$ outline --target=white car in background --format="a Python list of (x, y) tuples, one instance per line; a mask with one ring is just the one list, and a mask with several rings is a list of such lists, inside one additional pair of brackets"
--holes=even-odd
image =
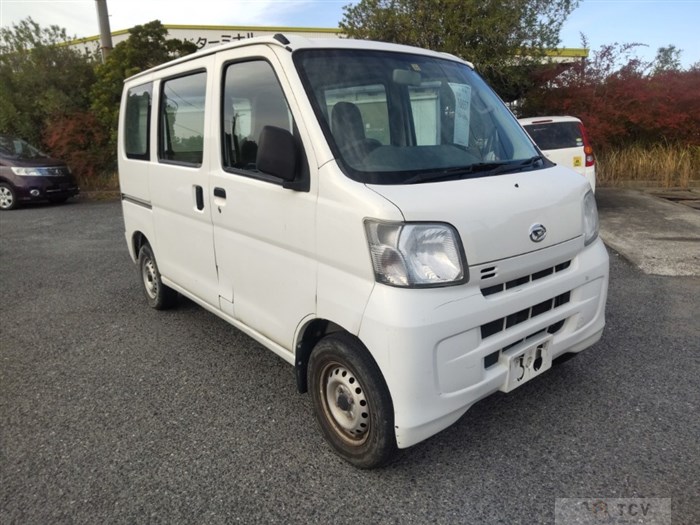
[(556, 164), (569, 167), (586, 178), (594, 192), (596, 183), (595, 174), (595, 161), (592, 148), (583, 123), (577, 118), (569, 116), (548, 116), (542, 117), (522, 118), (518, 120), (546, 157)]

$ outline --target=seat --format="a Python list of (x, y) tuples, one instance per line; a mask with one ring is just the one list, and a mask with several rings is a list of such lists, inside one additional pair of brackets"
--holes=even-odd
[(367, 139), (365, 135), (365, 128), (359, 108), (353, 103), (341, 101), (336, 103), (332, 108), (331, 117), (331, 129), (336, 143), (344, 155), (349, 155), (353, 161), (361, 160), (368, 153), (382, 144), (373, 139)]
[(352, 144), (365, 139), (365, 132), (361, 114), (359, 109), (355, 104), (348, 102), (338, 102), (333, 106), (331, 118), (331, 126), (333, 134), (337, 144), (341, 147)]

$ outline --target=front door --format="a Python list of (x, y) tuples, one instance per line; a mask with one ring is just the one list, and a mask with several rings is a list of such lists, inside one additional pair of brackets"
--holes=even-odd
[(274, 126), (298, 133), (291, 110), (278, 76), (275, 72), (276, 57), (268, 48), (261, 46), (258, 59), (237, 60), (242, 50), (217, 55), (223, 80), (221, 99), (221, 129), (217, 131), (221, 139), (221, 154), (211, 163), (220, 167), (211, 169), (212, 213), (216, 257), (219, 274), (219, 288), (222, 308), (246, 325), (285, 348), (292, 350), (294, 334), (301, 320), (313, 314), (316, 308), (315, 213), (315, 184), (306, 192), (282, 188), (282, 181), (257, 170), (256, 156), (260, 133), (264, 126)]

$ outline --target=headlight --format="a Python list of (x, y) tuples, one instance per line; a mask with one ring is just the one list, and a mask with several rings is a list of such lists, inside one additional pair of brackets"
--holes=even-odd
[(468, 269), (465, 263), (460, 239), (455, 229), (450, 225), (438, 223), (396, 223), (380, 222), (367, 219), (365, 223), (372, 262), (377, 282), (400, 287), (418, 287), (443, 286), (462, 283), (468, 281)]
[(40, 168), (16, 167), (11, 168), (14, 174), (21, 176), (43, 176), (44, 174)]
[(585, 245), (589, 245), (591, 243), (597, 238), (599, 230), (599, 222), (596, 201), (592, 191), (589, 191), (584, 198), (583, 205), (583, 221), (584, 239)]

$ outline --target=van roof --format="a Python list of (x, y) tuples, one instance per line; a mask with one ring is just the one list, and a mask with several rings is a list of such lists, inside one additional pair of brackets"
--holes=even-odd
[(473, 64), (454, 55), (410, 46), (375, 41), (351, 39), (311, 38), (295, 35), (285, 35), (279, 33), (273, 36), (255, 37), (204, 49), (183, 57), (172, 60), (136, 74), (126, 79), (128, 81), (182, 63), (231, 49), (262, 44), (281, 47), (291, 52), (300, 49), (347, 49), (374, 50), (420, 54), (441, 58), (445, 58), (461, 62), (473, 69)]

